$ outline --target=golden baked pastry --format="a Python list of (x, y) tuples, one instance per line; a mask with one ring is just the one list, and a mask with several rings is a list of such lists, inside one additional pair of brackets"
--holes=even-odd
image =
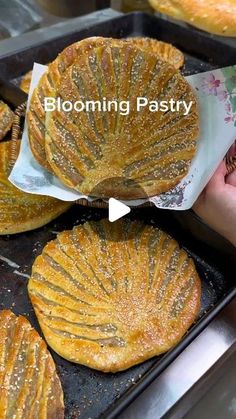
[(200, 304), (200, 281), (193, 262), (184, 250), (180, 249), (177, 242), (159, 229), (149, 226), (144, 227), (141, 223), (122, 220), (113, 224), (106, 220), (98, 222), (90, 222), (59, 234), (56, 240), (49, 242), (33, 264), (32, 274), (28, 287), (29, 295), (43, 333), (49, 345), (61, 356), (70, 361), (78, 363), (106, 372), (118, 372), (167, 351), (179, 342), (198, 315)]
[(153, 8), (158, 11), (166, 14), (177, 19), (182, 20), (196, 27), (211, 33), (224, 36), (236, 36), (236, 4), (235, 0), (160, 0), (148, 0)]
[(31, 80), (32, 76), (32, 71), (30, 71), (26, 73), (21, 80), (20, 84), (20, 88), (26, 93), (28, 94), (30, 89)]
[[(187, 173), (196, 149), (196, 141), (199, 131), (198, 111), (195, 95), (184, 77), (172, 66), (156, 57), (127, 43), (116, 46), (110, 45), (91, 49), (85, 53), (81, 53), (77, 59), (65, 72), (55, 93), (56, 100), (74, 102), (97, 101), (103, 104), (104, 98), (108, 102), (116, 99), (119, 104), (126, 100), (130, 108), (129, 114), (123, 114), (113, 106), (110, 112), (87, 109), (81, 112), (76, 110), (65, 112), (57, 109), (47, 113), (46, 126), (46, 157), (55, 175), (66, 185), (87, 195), (91, 194), (97, 184), (112, 177), (124, 179), (123, 184), (112, 185), (114, 196), (120, 199), (134, 199), (157, 195), (174, 187)], [(179, 112), (164, 112), (160, 110), (152, 113), (148, 106), (137, 111), (137, 97), (145, 97), (149, 103), (154, 100), (169, 103), (170, 99), (175, 103), (180, 100), (192, 105), (189, 115), (185, 115), (182, 107)], [(139, 191), (126, 186), (127, 178), (140, 185)], [(99, 198), (111, 197), (110, 191), (104, 187)]]
[(0, 100), (0, 141), (4, 138), (7, 133), (11, 128), (13, 123), (14, 115), (14, 114), (8, 106), (7, 104)]
[(184, 54), (178, 49), (169, 43), (150, 38), (144, 37), (134, 37), (127, 40), (137, 47), (143, 50), (155, 54), (159, 58), (167, 62), (172, 65), (177, 69), (181, 68), (184, 64)]
[(64, 408), (63, 393), (58, 375), (57, 375), (54, 363), (45, 343), (35, 330), (32, 327), (27, 319), (22, 316), (17, 317), (14, 313), (9, 310), (4, 310), (0, 312), (0, 415), (1, 419), (34, 419), (38, 418), (43, 419), (64, 419)]
[[(28, 113), (29, 137), (31, 148), (35, 158), (40, 164), (49, 170), (51, 169), (47, 161), (45, 153), (45, 121), (44, 98), (53, 96), (55, 92), (54, 89), (60, 82), (62, 76), (66, 70), (77, 58), (81, 53), (85, 53), (96, 46), (108, 44), (119, 45), (124, 42), (128, 43), (132, 42), (136, 47), (153, 51), (156, 55), (171, 63), (177, 68), (182, 67), (184, 60), (184, 56), (178, 49), (169, 44), (149, 38), (130, 38), (126, 40), (122, 40), (99, 37), (91, 37), (75, 43), (69, 46), (59, 54), (57, 58), (49, 65), (47, 73), (42, 77), (32, 96), (30, 109)], [(22, 80), (20, 86), (27, 94), (29, 91), (32, 72), (28, 72)]]
[(69, 46), (59, 54), (57, 58), (50, 64), (49, 64), (47, 72), (43, 75), (37, 87), (34, 91), (31, 99), (29, 111), (27, 115), (29, 140), (32, 152), (37, 161), (44, 167), (50, 170), (50, 166), (46, 159), (45, 148), (45, 121), (44, 98), (47, 97), (53, 97), (55, 88), (60, 82), (62, 76), (67, 69), (81, 53), (85, 53), (96, 45), (102, 45), (107, 42), (108, 38), (98, 37), (91, 37), (75, 43)]
[(11, 141), (0, 143), (0, 235), (7, 234), (13, 234), (38, 228), (48, 223), (67, 210), (71, 205), (71, 203), (60, 201), (54, 198), (30, 194), (23, 192), (14, 186), (8, 179), (10, 171), (10, 167), (15, 161), (19, 151), (20, 141), (16, 143)]

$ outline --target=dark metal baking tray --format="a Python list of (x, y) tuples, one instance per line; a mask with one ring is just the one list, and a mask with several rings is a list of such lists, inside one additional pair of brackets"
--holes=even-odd
[[(218, 258), (215, 257), (215, 252), (209, 244), (202, 243), (191, 235), (177, 220), (172, 211), (147, 208), (132, 210), (131, 217), (161, 227), (175, 237), (193, 258), (202, 281), (202, 304), (199, 319), (177, 346), (165, 355), (155, 358), (121, 373), (113, 374), (104, 374), (79, 365), (67, 362), (52, 351), (62, 383), (65, 396), (66, 418), (114, 418), (154, 379), (159, 375), (204, 328), (229, 301), (236, 296), (234, 268), (236, 257), (229, 259), (223, 249), (219, 249)], [(45, 63), (51, 61), (61, 49), (73, 42), (88, 36), (97, 35), (117, 37), (125, 37), (135, 35), (149, 36), (171, 42), (185, 53), (186, 63), (182, 73), (191, 74), (233, 64), (236, 54), (236, 49), (217, 38), (211, 37), (204, 33), (187, 27), (183, 27), (159, 18), (140, 13), (136, 13), (114, 17), (110, 10), (99, 14), (93, 14), (87, 18), (73, 20), (70, 27), (66, 24), (61, 24), (47, 30), (41, 30), (22, 36), (20, 40), (4, 41), (0, 47), (0, 77), (17, 83), (22, 74), (31, 69), (34, 61)], [(107, 216), (107, 211), (77, 205), (49, 225), (32, 232), (0, 237), (0, 308), (10, 308), (16, 313), (26, 315), (34, 327), (41, 333), (27, 294), (27, 279), (31, 272), (32, 263), (47, 242), (55, 237), (57, 232), (92, 219), (96, 220)], [(212, 235), (209, 228), (206, 234)], [(185, 217), (183, 212), (179, 217)], [(78, 21), (79, 27), (75, 26)]]

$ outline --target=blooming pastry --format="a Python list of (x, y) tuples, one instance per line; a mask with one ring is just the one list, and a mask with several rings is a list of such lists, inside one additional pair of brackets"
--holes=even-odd
[[(72, 103), (90, 101), (101, 103), (105, 98), (111, 102), (115, 98), (120, 103), (125, 101), (129, 103), (130, 111), (128, 115), (123, 115), (113, 108), (109, 111), (85, 110), (79, 112), (75, 109), (69, 112), (58, 109), (47, 113), (45, 143), (46, 157), (52, 171), (64, 184), (86, 195), (91, 195), (96, 185), (111, 177), (124, 179), (123, 184), (118, 183), (113, 192), (118, 199), (134, 199), (157, 195), (174, 187), (187, 173), (196, 149), (196, 143), (199, 132), (199, 119), (196, 99), (189, 84), (175, 68), (167, 63), (159, 60), (154, 54), (150, 54), (127, 43), (117, 46), (111, 45), (93, 48), (81, 54), (65, 72), (53, 94), (55, 98)], [(182, 101), (192, 104), (190, 111), (186, 116), (182, 110), (178, 112), (152, 112), (147, 108), (137, 111), (136, 100), (141, 97), (167, 103), (171, 100), (175, 102)], [(144, 195), (138, 195), (136, 190), (126, 186), (127, 178), (140, 185), (139, 192), (143, 191)], [(110, 196), (110, 191), (105, 189), (99, 198), (106, 198)]]
[(9, 310), (0, 311), (0, 405), (1, 419), (11, 419), (15, 418), (22, 419), (33, 419), (37, 418), (46, 419), (64, 419), (64, 410), (63, 393), (60, 381), (57, 375), (52, 357), (48, 351), (45, 343), (35, 330), (31, 326), (28, 320), (21, 316), (18, 317)]
[(32, 274), (28, 287), (30, 298), (45, 338), (50, 346), (61, 356), (70, 361), (78, 363), (106, 372), (120, 371), (167, 351), (179, 342), (198, 315), (200, 304), (200, 281), (193, 262), (175, 240), (159, 229), (126, 220), (121, 220), (113, 224), (105, 220), (98, 222), (90, 222), (59, 234), (56, 240), (49, 242), (33, 264)]

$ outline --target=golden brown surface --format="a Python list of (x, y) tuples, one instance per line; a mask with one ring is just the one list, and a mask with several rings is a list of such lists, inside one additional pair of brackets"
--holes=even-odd
[(23, 77), (20, 83), (20, 87), (24, 92), (28, 94), (29, 92), (31, 81), (32, 75), (32, 71), (30, 71), (26, 73)]
[[(105, 46), (91, 49), (84, 54), (80, 54), (76, 61), (65, 71), (55, 96), (70, 102), (83, 99), (102, 102), (104, 97), (108, 100), (115, 99), (119, 102), (125, 100), (130, 103), (130, 115), (122, 115), (114, 110), (107, 112), (92, 111), (72, 112), (55, 111), (47, 113), (46, 156), (55, 175), (66, 185), (89, 196), (97, 184), (111, 177), (130, 179), (141, 186), (138, 192), (124, 185), (118, 185), (113, 191), (116, 197), (122, 199), (131, 199), (144, 198), (166, 192), (178, 183), (187, 173), (196, 149), (196, 141), (199, 131), (198, 112), (196, 99), (189, 85), (182, 75), (172, 66), (153, 55), (136, 48), (127, 43), (117, 46)], [(136, 109), (137, 97), (144, 97), (149, 100), (168, 101), (172, 98), (175, 102), (184, 99), (188, 104), (192, 101), (193, 105), (189, 114), (184, 117), (183, 112), (150, 112), (147, 107), (138, 113)], [(110, 191), (105, 188), (99, 197), (110, 197)]]
[(57, 375), (52, 357), (48, 351), (45, 343), (31, 326), (27, 319), (21, 316), (17, 317), (9, 310), (0, 311), (0, 415), (1, 419), (34, 419), (38, 418), (43, 419), (64, 419), (64, 410), (63, 393), (60, 381)]
[(16, 150), (12, 141), (0, 143), (0, 235), (7, 234), (13, 234), (38, 228), (48, 223), (67, 210), (72, 205), (69, 203), (61, 201), (54, 198), (30, 194), (23, 192), (15, 187), (8, 179), (10, 167), (10, 162), (14, 162), (18, 154), (20, 142), (18, 142)]
[(226, 36), (236, 36), (236, 4), (235, 0), (160, 0), (149, 0), (152, 7), (156, 10), (171, 16), (177, 19), (182, 20), (196, 27), (211, 33)]
[[(114, 372), (126, 369), (159, 354), (164, 353), (177, 344), (196, 318), (200, 307), (200, 281), (193, 262), (184, 250), (179, 248), (178, 243), (159, 229), (149, 226), (144, 227), (141, 223), (122, 220), (113, 224), (104, 220), (99, 222), (87, 223), (72, 230), (60, 233), (55, 240), (48, 243), (39, 257), (34, 262), (28, 287), (29, 295), (45, 338), (50, 346), (61, 356), (69, 360), (106, 372)], [(94, 229), (98, 231), (101, 236), (95, 233)], [(129, 240), (125, 241), (128, 234)]]
[(184, 65), (184, 56), (182, 52), (172, 45), (168, 43), (150, 38), (137, 37), (133, 38), (130, 38), (127, 40), (137, 47), (143, 50), (154, 54), (162, 60), (166, 61), (177, 69), (178, 69)]
[(57, 58), (48, 66), (48, 70), (42, 77), (37, 87), (34, 91), (31, 100), (29, 111), (27, 117), (29, 130), (28, 130), (31, 149), (34, 156), (40, 164), (49, 170), (51, 169), (47, 161), (45, 151), (45, 122), (44, 99), (46, 97), (53, 97), (56, 86), (59, 84), (62, 76), (66, 70), (80, 54), (85, 53), (91, 49), (96, 45), (102, 45), (108, 41), (108, 38), (98, 37), (94, 37), (90, 38), (87, 38), (81, 41), (75, 43), (69, 46), (59, 54)]
[(8, 106), (8, 105), (1, 101), (0, 102), (0, 141), (4, 138), (8, 131), (11, 129), (13, 121), (14, 115), (14, 114)]

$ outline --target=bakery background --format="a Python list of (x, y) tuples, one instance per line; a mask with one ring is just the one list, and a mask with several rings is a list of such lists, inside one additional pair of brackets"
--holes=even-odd
[(126, 12), (137, 10), (148, 12), (154, 12), (154, 10), (149, 4), (147, 0), (111, 0), (92, 0), (88, 1), (62, 0), (56, 0), (52, 1), (44, 0), (11, 0), (10, 5), (8, 0), (0, 0), (0, 39), (4, 39), (12, 36), (16, 36), (31, 30), (48, 26), (78, 16), (84, 15), (91, 12), (104, 9), (110, 7), (116, 10)]
[[(170, 417), (182, 416), (193, 417), (203, 417), (207, 410), (207, 416), (221, 417), (224, 415), (229, 418), (235, 416), (235, 378), (232, 373), (235, 362), (235, 298), (231, 303), (229, 297), (229, 302), (224, 308), (189, 346), (181, 351), (179, 355), (168, 367), (163, 369), (158, 378), (131, 405), (122, 415), (123, 418), (144, 418), (163, 417), (165, 413)], [(6, 245), (5, 249), (0, 253), (9, 258), (9, 264), (12, 260), (19, 262), (19, 267), (12, 267), (2, 260), (1, 273), (3, 279), (0, 294), (3, 299), (8, 293), (9, 305), (18, 301), (18, 311), (23, 312), (28, 310), (21, 297), (24, 287), (24, 277), (19, 278), (12, 286), (12, 271), (17, 270), (24, 275), (28, 275), (29, 269), (20, 251), (22, 239), (26, 242), (25, 250), (29, 254), (32, 248), (36, 255), (45, 240), (43, 232), (47, 235), (47, 240), (56, 237), (51, 233), (65, 228), (66, 220), (61, 218), (47, 230), (43, 230), (38, 236), (37, 231), (29, 235), (14, 237), (8, 242), (1, 241), (1, 250)], [(34, 12), (29, 13), (33, 20), (22, 32), (26, 32), (35, 28), (48, 26), (57, 22), (65, 22), (69, 19), (68, 12), (58, 13), (64, 15), (59, 17), (46, 11), (45, 2), (41, 1), (40, 8), (32, 3)], [(181, 220), (185, 227), (188, 222), (194, 236), (202, 236), (204, 242), (209, 239), (214, 248), (223, 249), (224, 258), (231, 253), (233, 259), (234, 255), (220, 239), (212, 233), (208, 231), (206, 226), (202, 225), (193, 226), (193, 220), (187, 221), (191, 215), (187, 213), (185, 221)], [(148, 2), (134, 2), (125, 2), (125, 12), (129, 12), (133, 8), (151, 11)], [(76, 374), (72, 370), (67, 378), (65, 364), (59, 369), (63, 376), (63, 383), (69, 386), (69, 382), (75, 380)], [(125, 374), (117, 385), (121, 389), (125, 386), (129, 387), (129, 380), (138, 381), (138, 375), (126, 377)], [(72, 11), (73, 16), (93, 11), (97, 7), (104, 7), (104, 5), (93, 5), (90, 10)], [(5, 29), (5, 37), (18, 36), (12, 27), (11, 31)], [(101, 392), (109, 387), (107, 382), (99, 391), (94, 390), (97, 397), (101, 397)], [(90, 402), (89, 396), (85, 396), (79, 404), (85, 404)], [(231, 38), (224, 41), (230, 45), (235, 45), (235, 40)], [(114, 1), (113, 7), (120, 10), (123, 6)], [(91, 379), (99, 383), (99, 375), (94, 374)], [(174, 222), (167, 219), (164, 225), (169, 226)], [(209, 266), (206, 270), (211, 278), (212, 272)], [(78, 413), (79, 407), (73, 406), (72, 410)], [(193, 251), (198, 249), (197, 243), (193, 245)], [(85, 377), (86, 373), (82, 370), (81, 374)], [(166, 21), (173, 19), (165, 16)], [(218, 273), (218, 282), (222, 281)], [(151, 213), (146, 213), (147, 220)], [(94, 20), (99, 20), (98, 14)], [(137, 20), (132, 23), (137, 26)], [(2, 18), (5, 26), (6, 19)], [(184, 22), (179, 26), (186, 26)], [(215, 35), (208, 35), (214, 39)], [(183, 233), (179, 230), (179, 237)], [(91, 217), (93, 211), (89, 210)], [(82, 25), (82, 19), (78, 23)], [(75, 412), (75, 418), (79, 416)], [(16, 28), (17, 24), (11, 25)], [(86, 15), (83, 21), (86, 22)], [(16, 2), (20, 6), (21, 2)], [(141, 390), (136, 390), (136, 394)]]
[[(234, 0), (217, 1), (211, 0), (207, 2), (198, 3), (198, 1), (188, 2), (188, 0), (173, 2), (169, 0), (91, 0), (88, 2), (84, 1), (64, 0), (55, 0), (52, 2), (48, 0), (11, 0), (10, 5), (7, 0), (0, 0), (0, 39), (19, 35), (28, 31), (42, 27), (46, 27), (65, 20), (110, 7), (115, 10), (125, 13), (136, 11), (148, 13), (162, 14), (162, 18), (169, 19), (173, 18), (214, 34), (231, 37), (236, 35), (235, 24), (235, 9), (236, 5)], [(210, 24), (207, 23), (210, 16)], [(221, 4), (223, 2), (223, 9)]]

